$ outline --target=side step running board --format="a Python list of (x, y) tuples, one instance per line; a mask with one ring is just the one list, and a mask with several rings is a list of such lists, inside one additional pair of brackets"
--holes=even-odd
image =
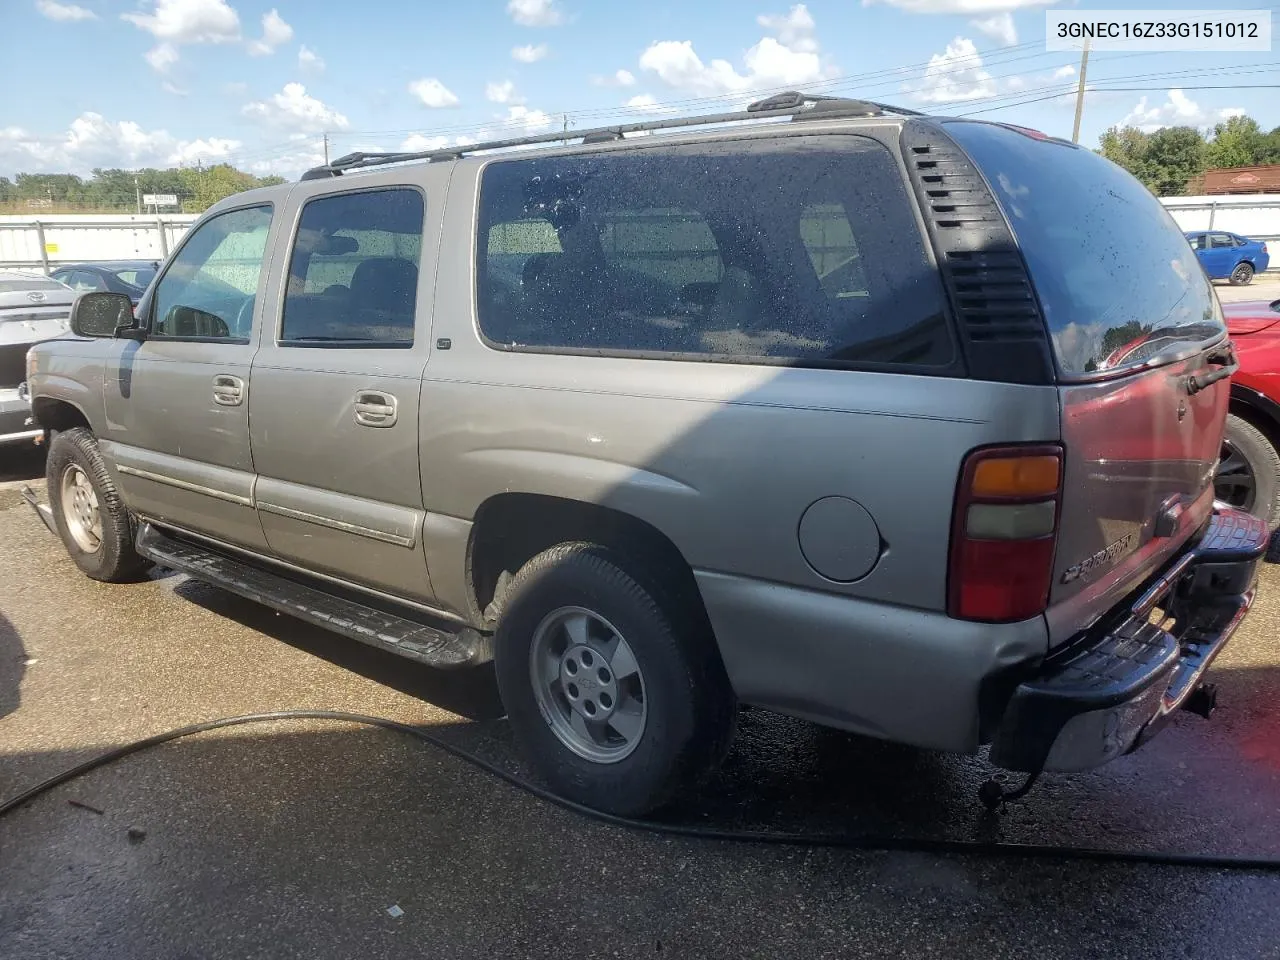
[(156, 563), (342, 635), (440, 669), (457, 669), (473, 666), (491, 659), (490, 639), (468, 626), (452, 631), (399, 616), (299, 583), (222, 553), (172, 537), (147, 521), (139, 526), (136, 543), (137, 552)]

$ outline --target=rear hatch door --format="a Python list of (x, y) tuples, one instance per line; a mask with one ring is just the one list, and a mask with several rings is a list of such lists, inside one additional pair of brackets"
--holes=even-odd
[(1010, 127), (957, 121), (946, 126), (982, 170), (1004, 210), (1017, 239), (1048, 326), (1056, 362), (1065, 453), (1064, 485), (1048, 617), (1052, 642), (1060, 642), (1096, 620), (1182, 549), (1212, 511), (1212, 487), (1229, 398), (1229, 346), (1218, 300), (1185, 237), (1157, 199), (1127, 172), (1088, 150)]

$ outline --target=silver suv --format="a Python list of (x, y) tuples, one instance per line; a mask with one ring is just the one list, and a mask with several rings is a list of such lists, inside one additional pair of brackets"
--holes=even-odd
[(175, 249), (134, 316), (122, 295), (85, 293), (73, 315), (77, 338), (38, 346), (28, 361), (35, 414), (52, 436), (47, 481), (56, 529), (79, 568), (97, 580), (128, 580), (154, 561), (346, 635), (443, 669), (494, 661), (507, 714), (530, 760), (563, 795), (619, 814), (648, 811), (699, 779), (727, 750), (738, 701), (925, 748), (972, 752), (988, 742), (995, 765), (1030, 772), (1092, 768), (1143, 743), (1178, 706), (1211, 707), (1201, 675), (1248, 610), (1267, 531), (1250, 515), (1215, 507), (1212, 488), (1234, 360), (1214, 293), (1176, 225), (1138, 181), (1092, 152), (1023, 128), (910, 114), (867, 102), (782, 96), (739, 113), (577, 132), (416, 154), (352, 154), (293, 183), (233, 196), (212, 208)]

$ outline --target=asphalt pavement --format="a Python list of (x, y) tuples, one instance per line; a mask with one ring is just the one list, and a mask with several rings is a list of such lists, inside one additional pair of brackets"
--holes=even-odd
[[(321, 960), (426, 957), (1038, 957), (1280, 957), (1280, 875), (1156, 866), (775, 847), (674, 838), (607, 826), (561, 810), (402, 734), (344, 724), (281, 722), (204, 734), (138, 754), (63, 786), (0, 821), (0, 955), (4, 960), (294, 957)], [(84, 579), (16, 493), (17, 481), (40, 472), (39, 458), (6, 456), (0, 471), (0, 798), (98, 752), (178, 725), (231, 714), (292, 708), (346, 709), (423, 725), (511, 770), (521, 772), (487, 671), (445, 676), (308, 627), (174, 574), (120, 587)], [(991, 772), (981, 758), (952, 757), (875, 743), (758, 711), (745, 711), (726, 767), (701, 794), (664, 815), (680, 824), (1101, 846), (1118, 849), (1280, 856), (1280, 567), (1265, 567), (1256, 608), (1215, 669), (1222, 704), (1210, 723), (1185, 714), (1142, 752), (1084, 776), (1047, 776), (1027, 799), (990, 818), (975, 803), (976, 786)]]

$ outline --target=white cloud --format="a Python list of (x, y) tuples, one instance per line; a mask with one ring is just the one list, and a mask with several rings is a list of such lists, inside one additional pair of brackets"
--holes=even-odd
[(310, 70), (318, 73), (325, 70), (325, 61), (314, 51), (305, 45), (301, 45), (298, 54), (298, 63), (300, 68), (304, 70)]
[(783, 15), (761, 15), (757, 17), (758, 24), (775, 35), (781, 44), (795, 51), (805, 53), (818, 53), (818, 45), (815, 33), (815, 22), (803, 3), (792, 7), (788, 13)]
[(1056, 69), (1052, 74), (1052, 78), (1060, 80), (1076, 76), (1076, 68), (1071, 65), (1065, 65)]
[(932, 55), (925, 71), (923, 83), (914, 91), (917, 99), (929, 103), (954, 103), (994, 96), (997, 92), (997, 84), (985, 67), (972, 40), (957, 36), (946, 48), (944, 53)]
[(668, 114), (676, 112), (675, 108), (658, 103), (651, 94), (641, 94), (632, 97), (625, 102), (624, 107), (637, 112), (659, 114)]
[(487, 139), (489, 135), (487, 131), (480, 131), (477, 137), (459, 135), (452, 138), (441, 135), (412, 134), (399, 145), (400, 150), (412, 152), (423, 152), (443, 149), (450, 146), (467, 146)]
[(179, 58), (178, 50), (172, 43), (162, 42), (144, 54), (144, 58), (158, 73), (165, 73)]
[(37, 0), (36, 6), (39, 12), (48, 19), (61, 22), (69, 22), (98, 19), (97, 14), (90, 10), (74, 4), (65, 4), (49, 0)]
[(498, 104), (519, 103), (521, 99), (516, 92), (515, 85), (511, 80), (499, 82), (489, 82), (486, 86), (485, 96), (487, 100)]
[(913, 13), (940, 14), (974, 14), (1006, 11), (1052, 5), (1058, 0), (863, 0), (863, 6), (870, 6), (880, 2)]
[(550, 51), (547, 44), (534, 45), (530, 44), (514, 47), (511, 51), (512, 58), (519, 62), (526, 63), (534, 63), (546, 57)]
[(509, 0), (507, 7), (507, 12), (516, 23), (528, 27), (546, 27), (558, 25), (565, 19), (554, 0)]
[(242, 147), (241, 141), (223, 138), (209, 138), (179, 143), (170, 155), (169, 164), (191, 164), (199, 161), (206, 164), (220, 162)]
[(278, 175), (292, 180), (304, 171), (324, 164), (323, 146), (321, 139), (317, 137), (297, 141), (297, 147), (274, 153), (269, 157), (237, 166), (257, 176)]
[(191, 140), (178, 140), (163, 130), (147, 131), (134, 121), (109, 121), (98, 113), (86, 112), (77, 117), (64, 133), (44, 135), (32, 133), (15, 127), (0, 129), (0, 174), (10, 175), (19, 171), (47, 171), (68, 172), (84, 175), (96, 167), (111, 168), (163, 167), (192, 162), (197, 158), (211, 160), (227, 156), (241, 147), (240, 141), (214, 137)]
[(812, 19), (804, 4), (797, 4), (786, 15), (758, 17), (759, 24), (776, 35), (766, 36), (746, 51), (743, 57), (745, 72), (741, 74), (729, 60), (717, 59), (705, 63), (695, 51), (691, 41), (660, 41), (649, 46), (642, 54), (639, 61), (641, 68), (652, 72), (668, 86), (702, 96), (718, 96), (768, 88), (801, 85), (837, 76), (840, 71), (822, 62)]
[(459, 98), (439, 80), (435, 78), (422, 78), (410, 83), (408, 88), (411, 93), (419, 99), (424, 106), (434, 109), (451, 107), (459, 105)]
[(255, 56), (268, 55), (273, 54), (276, 48), (289, 42), (293, 36), (293, 29), (279, 14), (274, 8), (262, 17), (263, 36), (258, 40), (249, 43), (249, 53)]
[(272, 126), (286, 128), (306, 133), (345, 129), (350, 124), (346, 116), (306, 93), (304, 85), (295, 81), (285, 85), (280, 93), (272, 95), (268, 100), (251, 102), (241, 109), (244, 115)]
[(527, 133), (535, 133), (551, 127), (553, 122), (549, 115), (540, 110), (532, 110), (522, 105), (513, 105), (508, 108), (507, 115), (503, 121), (505, 125), (522, 127)]
[(619, 69), (613, 75), (607, 76), (592, 76), (591, 83), (596, 86), (611, 87), (630, 87), (636, 84), (636, 77), (629, 71), (625, 69)]
[(169, 80), (164, 80), (161, 84), (162, 91), (177, 96), (187, 96), (189, 91), (177, 86)]
[(150, 33), (158, 39), (176, 44), (224, 43), (240, 40), (240, 24), (237, 12), (223, 0), (154, 0), (155, 5), (152, 14), (124, 13), (121, 18)]
[(1018, 41), (1017, 31), (1012, 16), (1007, 10), (985, 18), (977, 19), (970, 22), (976, 29), (1005, 46), (1015, 45)]
[(1119, 122), (1119, 126), (1134, 126), (1148, 133), (1169, 126), (1205, 127), (1244, 113), (1243, 109), (1233, 107), (1214, 110), (1205, 109), (1179, 89), (1168, 90), (1166, 102), (1149, 106), (1147, 97), (1143, 96), (1131, 111)]
[(122, 19), (153, 35), (159, 42), (143, 56), (157, 72), (164, 73), (179, 60), (179, 45), (210, 44), (238, 41), (240, 37), (240, 25), (237, 12), (223, 0), (154, 0), (153, 13), (121, 13)]

